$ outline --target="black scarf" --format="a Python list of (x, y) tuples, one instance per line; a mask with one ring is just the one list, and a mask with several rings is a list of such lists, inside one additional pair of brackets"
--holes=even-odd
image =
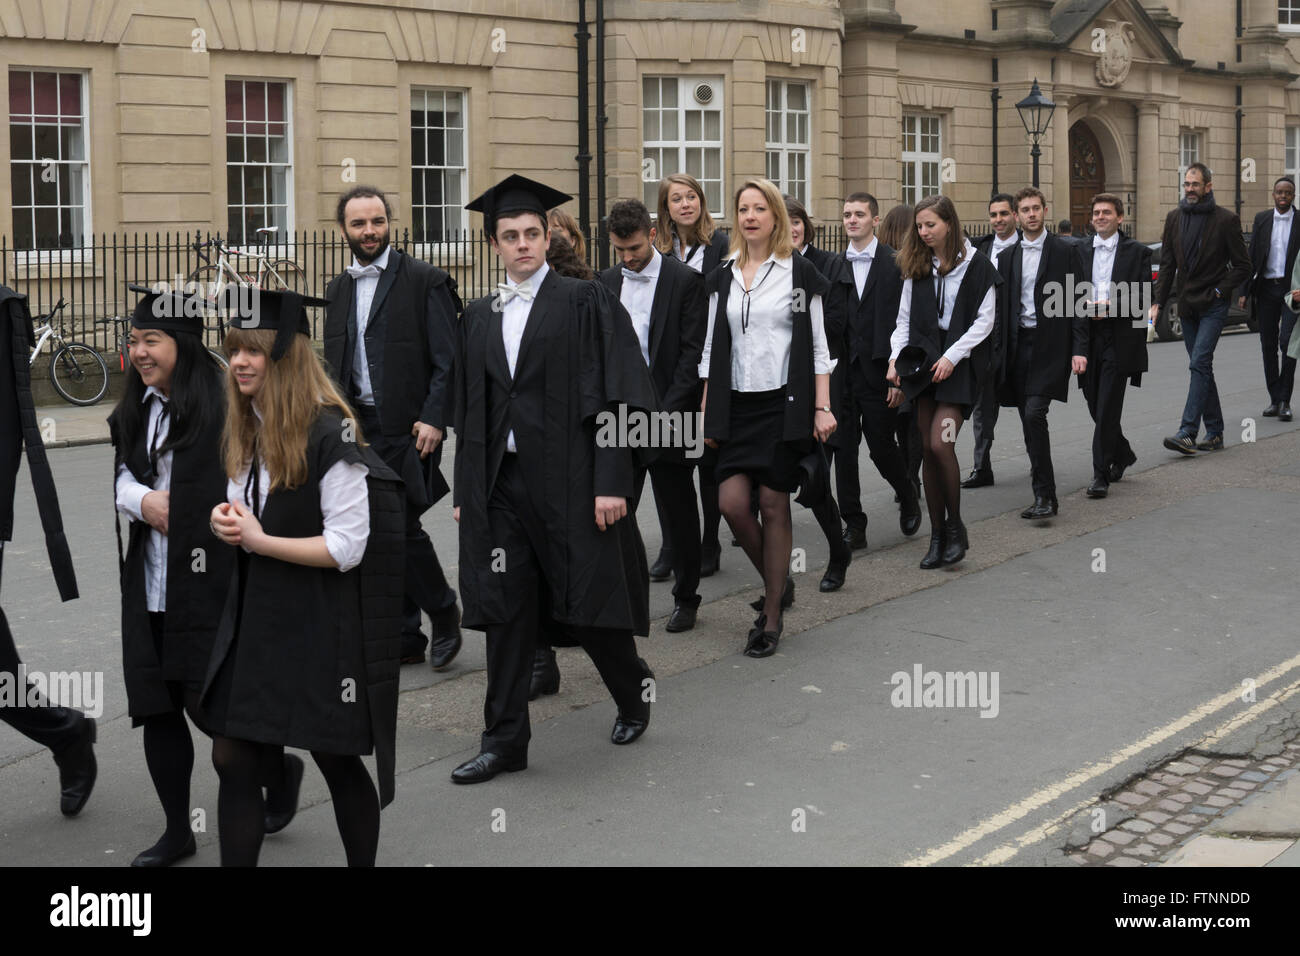
[(1199, 255), (1204, 228), (1209, 216), (1216, 210), (1214, 195), (1211, 191), (1194, 204), (1184, 199), (1180, 201), (1182, 237), (1184, 253), (1184, 268), (1188, 270), (1194, 268)]

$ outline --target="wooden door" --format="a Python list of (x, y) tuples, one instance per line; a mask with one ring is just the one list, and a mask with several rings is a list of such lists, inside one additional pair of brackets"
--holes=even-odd
[(1084, 121), (1079, 121), (1071, 127), (1069, 133), (1070, 165), (1070, 204), (1069, 217), (1074, 228), (1075, 235), (1084, 235), (1091, 218), (1091, 199), (1096, 194), (1105, 191), (1105, 176), (1104, 163), (1096, 136)]

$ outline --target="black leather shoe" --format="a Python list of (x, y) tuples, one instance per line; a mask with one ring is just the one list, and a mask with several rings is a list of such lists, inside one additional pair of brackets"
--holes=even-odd
[(677, 633), (687, 631), (695, 627), (697, 615), (697, 608), (685, 605), (677, 604), (674, 608), (665, 626), (665, 630), (670, 633)]
[(488, 781), (500, 773), (521, 771), (527, 768), (527, 756), (513, 757), (484, 751), (474, 758), (458, 766), (451, 774), (452, 782), (459, 784), (471, 784)]
[(649, 579), (653, 582), (663, 582), (671, 578), (673, 573), (672, 562), (672, 556), (662, 548), (655, 561), (649, 570)]
[(534, 700), (543, 695), (552, 695), (558, 693), (560, 685), (560, 673), (554, 649), (550, 647), (540, 647), (535, 649), (535, 653), (530, 683), (529, 701)]
[(720, 547), (716, 545), (712, 547), (703, 547), (701, 550), (701, 560), (700, 577), (703, 578), (711, 576), (719, 571), (720, 565)]
[(1292, 411), (1289, 403), (1283, 403), (1278, 414), (1279, 421), (1286, 422), (1292, 421), (1293, 417)]
[(637, 658), (642, 671), (642, 702), (644, 706), (640, 716), (636, 717), (627, 716), (620, 709), (611, 732), (611, 742), (617, 745), (626, 745), (632, 743), (644, 733), (649, 724), (651, 703), (644, 698), (645, 680), (654, 681), (655, 677), (654, 672), (643, 659)]
[(63, 815), (71, 817), (79, 813), (89, 798), (97, 778), (97, 765), (93, 749), (93, 745), (97, 737), (95, 719), (83, 716), (80, 728), (80, 738), (53, 756), (59, 771), (61, 793), (60, 808)]
[(1131, 452), (1128, 457), (1122, 464), (1118, 461), (1110, 463), (1107, 476), (1111, 484), (1122, 480), (1126, 469), (1136, 463), (1137, 459), (1135, 454)]
[(914, 497), (900, 503), (900, 510), (899, 521), (900, 529), (905, 536), (912, 536), (916, 534), (922, 524), (922, 514), (919, 501)]
[(1027, 519), (1042, 519), (1058, 515), (1058, 503), (1055, 497), (1036, 496), (1033, 505), (1021, 513), (1021, 517)]
[(1193, 438), (1181, 434), (1171, 437), (1165, 437), (1163, 440), (1163, 446), (1168, 449), (1177, 452), (1186, 456), (1191, 456), (1195, 455), (1197, 446)]
[(196, 840), (191, 832), (185, 841), (175, 848), (164, 846), (165, 837), (152, 847), (136, 856), (131, 864), (132, 867), (149, 868), (157, 868), (168, 867), (181, 860), (196, 855)]
[(919, 564), (920, 569), (933, 569), (941, 566), (943, 553), (945, 549), (944, 530), (941, 525), (939, 528), (932, 528), (929, 549)]
[(1272, 402), (1269, 406), (1264, 409), (1261, 414), (1264, 417), (1278, 417), (1280, 410), (1280, 405), (1276, 402)]
[(968, 489), (994, 485), (994, 477), (991, 471), (982, 471), (974, 468), (967, 477), (961, 481), (961, 487)]
[(1094, 478), (1086, 490), (1086, 497), (1093, 499), (1102, 499), (1107, 498), (1109, 483), (1099, 478)]
[(268, 788), (264, 821), (264, 834), (274, 834), (286, 828), (297, 813), (299, 802), (300, 788), (304, 773), (304, 763), (299, 756), (285, 753), (284, 758), (285, 786), (281, 791)]
[(1217, 435), (1213, 436), (1208, 436), (1203, 440), (1196, 443), (1196, 448), (1201, 451), (1214, 451), (1223, 450), (1224, 444), (1222, 435)]
[(845, 529), (842, 538), (843, 542), (852, 551), (867, 550), (868, 544), (865, 528), (857, 528), (851, 527)]
[(413, 633), (405, 632), (401, 635), (400, 663), (404, 665), (422, 663), (426, 660), (425, 649), (429, 639), (423, 633), (418, 631)]
[(758, 620), (750, 633), (747, 645), (743, 652), (744, 656), (755, 658), (761, 658), (771, 656), (777, 649), (783, 628), (783, 619), (778, 623), (775, 630), (768, 630), (766, 616), (762, 615)]
[[(782, 595), (780, 606), (782, 610), (789, 608), (794, 602), (795, 583), (792, 576), (788, 576), (785, 588)], [(762, 612), (765, 601), (765, 594), (751, 603), (750, 605), (754, 610)]]
[(819, 586), (820, 592), (830, 592), (838, 590), (843, 586), (847, 569), (852, 559), (852, 551), (846, 548), (841, 554), (831, 558)]
[(960, 519), (949, 519), (944, 526), (944, 538), (945, 544), (941, 560), (943, 565), (950, 565), (960, 562), (964, 557), (969, 547), (966, 528)]
[(429, 654), (432, 670), (439, 670), (449, 665), (462, 648), (462, 637), (460, 629), (460, 614), (458, 606), (454, 605), (431, 618), (433, 632)]

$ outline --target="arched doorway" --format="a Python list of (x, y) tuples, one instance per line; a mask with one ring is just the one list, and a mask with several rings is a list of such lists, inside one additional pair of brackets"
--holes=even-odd
[(1096, 136), (1086, 122), (1078, 121), (1069, 129), (1070, 167), (1070, 207), (1069, 216), (1076, 235), (1082, 235), (1091, 218), (1091, 200), (1094, 195), (1105, 190), (1105, 167), (1101, 149)]

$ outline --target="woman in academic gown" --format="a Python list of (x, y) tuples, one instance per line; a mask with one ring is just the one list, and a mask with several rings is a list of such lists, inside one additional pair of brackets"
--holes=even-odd
[(194, 712), (234, 564), (232, 551), (218, 544), (205, 520), (212, 499), (223, 497), (225, 484), (220, 461), (220, 438), (226, 412), (222, 370), (203, 345), (203, 313), (192, 298), (131, 287), (146, 294), (134, 308), (128, 340), (130, 358), (123, 396), (108, 419), (114, 452), (116, 510), (129, 521), (127, 548), (120, 561), (123, 655), (128, 708), (134, 726), (142, 726), (146, 762), (166, 818), (166, 830), (157, 843), (134, 858), (133, 866), (164, 867), (195, 853), (189, 800), (194, 751), (185, 708), (202, 728), (202, 718)]
[[(734, 210), (737, 233), (731, 247), (735, 258), (708, 275), (709, 313), (700, 374), (707, 379), (703, 399), (705, 441), (718, 446), (719, 505), (746, 554), (763, 579), (766, 590), (760, 615), (749, 633), (744, 654), (761, 658), (775, 653), (782, 630), (782, 610), (793, 601), (793, 580), (788, 576), (792, 539), (789, 495), (800, 483), (800, 460), (833, 433), (836, 425), (830, 404), (830, 373), (833, 367), (825, 332), (821, 296), (830, 286), (810, 262), (794, 252), (786, 206), (775, 184), (758, 178), (744, 182), (736, 193)], [(749, 509), (753, 485), (758, 485), (761, 525)]]
[[(704, 189), (695, 178), (684, 172), (665, 176), (660, 182), (657, 206), (657, 229), (655, 244), (661, 254), (675, 257), (706, 277), (729, 255), (729, 239), (716, 225), (709, 212)], [(708, 577), (718, 571), (720, 562), (719, 530), (721, 515), (717, 508), (716, 451), (706, 446), (699, 460), (699, 478), (702, 510), (701, 577)], [(651, 569), (652, 579), (667, 580), (672, 574), (672, 557), (662, 552)], [(667, 541), (665, 517), (660, 513), (661, 540)]]
[[(223, 865), (255, 865), (263, 836), (262, 772), (281, 746), (309, 749), (327, 781), (349, 866), (375, 864), (381, 802), (360, 755), (376, 751), (384, 803), (392, 799), (391, 760), (395, 718), (396, 642), (382, 644), (389, 657), (385, 673), (377, 677), (370, 662), (377, 643), (362, 620), (372, 596), (357, 569), (375, 543), (372, 481), (377, 473), (391, 480), (392, 474), (363, 442), (354, 415), (312, 350), (303, 302), (325, 304), (288, 293), (260, 293), (260, 315), (236, 320), (224, 343), (229, 356), (227, 420), (223, 444), (226, 500), (211, 510), (212, 527), (220, 540), (236, 547), (238, 566), (228, 597), (204, 688), (203, 704), (214, 735), (213, 760), (220, 777), (219, 822)], [(382, 636), (396, 639), (400, 628), (401, 557), (391, 565), (387, 628)], [(389, 524), (385, 540), (401, 540), (401, 529)]]
[(952, 201), (945, 196), (931, 196), (916, 204), (913, 225), (895, 259), (904, 278), (887, 379), (915, 406), (922, 441), (925, 496), (931, 524), (930, 548), (919, 567), (927, 570), (962, 560), (969, 545), (966, 529), (960, 518), (960, 471), (955, 451), (956, 435), (977, 399), (979, 386), (990, 372), (995, 318), (995, 287), (1000, 281), (993, 263), (978, 252), (964, 236)]

